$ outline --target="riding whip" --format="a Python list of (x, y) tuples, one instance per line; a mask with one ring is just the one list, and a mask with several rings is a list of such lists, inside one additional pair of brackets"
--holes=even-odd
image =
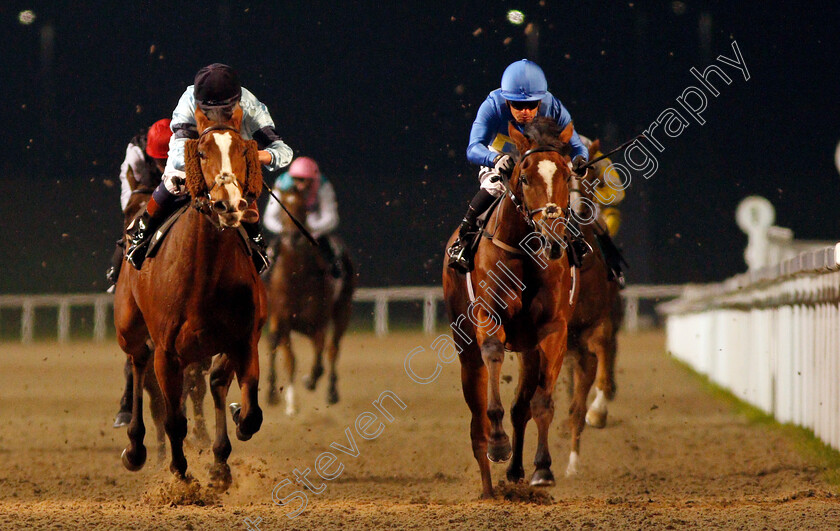
[(272, 190), (264, 180), (263, 185), (273, 199), (274, 199), (278, 202), (283, 210), (290, 218), (295, 225), (301, 232), (309, 241), (314, 247), (319, 247), (318, 243), (307, 229), (303, 225), (303, 224), (294, 217), (289, 211), (278, 197), (274, 194)]
[(578, 171), (587, 169), (594, 164), (624, 149), (637, 140), (642, 138), (646, 138), (644, 134), (640, 134), (626, 142), (608, 153), (600, 156), (592, 160), (581, 166), (577, 169)]

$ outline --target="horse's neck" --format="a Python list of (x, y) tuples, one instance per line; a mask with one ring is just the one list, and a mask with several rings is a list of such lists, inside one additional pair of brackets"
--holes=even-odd
[(510, 198), (506, 196), (488, 221), (486, 227), (495, 234), (496, 238), (503, 242), (516, 248), (521, 249), (520, 244), (530, 232), (530, 228)]

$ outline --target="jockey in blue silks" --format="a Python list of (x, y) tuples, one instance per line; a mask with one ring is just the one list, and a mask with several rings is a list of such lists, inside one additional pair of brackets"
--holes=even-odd
[[(547, 89), (547, 80), (541, 68), (533, 62), (524, 59), (508, 65), (502, 76), (501, 87), (490, 93), (479, 109), (471, 130), (466, 158), (472, 163), (481, 166), (479, 171), (480, 189), (471, 201), (466, 214), (461, 223), (458, 238), (449, 249), (449, 266), (465, 273), (473, 270), (473, 257), (470, 245), (477, 230), (477, 218), (489, 208), (505, 191), (500, 174), (510, 175), (516, 163), (510, 155), (516, 148), (508, 135), (508, 123), (513, 122), (520, 131), (538, 116), (546, 116), (555, 119), (562, 130), (572, 122), (569, 112)], [(574, 171), (588, 161), (588, 151), (575, 131), (570, 140)], [(584, 243), (581, 253), (587, 248)]]
[[(261, 164), (272, 171), (288, 166), (293, 156), (291, 148), (282, 141), (276, 131), (274, 123), (266, 107), (249, 91), (241, 86), (237, 73), (230, 66), (214, 63), (199, 70), (192, 85), (186, 89), (173, 112), (171, 123), (172, 137), (169, 144), (168, 158), (161, 183), (154, 192), (143, 214), (128, 227), (126, 234), (129, 246), (126, 252), (127, 261), (138, 269), (142, 266), (150, 237), (160, 225), (187, 197), (184, 167), (184, 153), (186, 140), (199, 138), (195, 118), (196, 106), (213, 122), (224, 122), (229, 121), (238, 105), (243, 113), (240, 133), (244, 140), (256, 140), (259, 148), (258, 155)], [(252, 255), (258, 272), (263, 272), (268, 265), (265, 242), (260, 232), (259, 221), (247, 222), (241, 224), (251, 238)], [(256, 199), (254, 199), (248, 210), (256, 210)]]

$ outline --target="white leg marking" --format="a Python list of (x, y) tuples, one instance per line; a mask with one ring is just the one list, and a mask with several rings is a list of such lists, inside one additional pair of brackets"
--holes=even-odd
[(286, 416), (292, 416), (296, 415), (298, 411), (297, 407), (296, 398), (294, 387), (292, 384), (286, 386), (284, 393), (284, 398), (286, 406), (285, 410)]
[(538, 164), (538, 173), (542, 176), (546, 183), (546, 193), (550, 203), (551, 202), (553, 187), (553, 176), (557, 170), (557, 166), (554, 162), (547, 160), (541, 160)]
[(566, 471), (566, 475), (567, 477), (576, 475), (578, 472), (578, 467), (579, 457), (577, 452), (572, 451), (570, 454), (569, 461)]
[(607, 400), (604, 392), (600, 389), (596, 389), (596, 396), (589, 408), (586, 415), (586, 423), (591, 426), (597, 428), (602, 428), (606, 425), (607, 409)]

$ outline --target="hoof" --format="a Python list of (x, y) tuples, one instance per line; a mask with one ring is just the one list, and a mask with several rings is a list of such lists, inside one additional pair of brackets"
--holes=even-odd
[(261, 410), (257, 407), (249, 412), (247, 417), (241, 418), (238, 424), (236, 433), (237, 437), (240, 441), (248, 441), (260, 428), (262, 423), (263, 417)]
[(313, 368), (311, 374), (304, 377), (303, 382), (304, 385), (307, 390), (312, 391), (315, 389), (317, 382), (320, 378), (324, 371), (322, 367)]
[(521, 466), (516, 467), (510, 466), (507, 470), (506, 475), (507, 481), (513, 483), (518, 483), (524, 479), (524, 468)]
[(161, 444), (158, 448), (157, 457), (158, 463), (161, 463), (166, 461), (167, 454), (166, 450), (166, 446), (165, 444)]
[(238, 425), (241, 411), (241, 404), (237, 403), (232, 403), (228, 405), (231, 413), (234, 424)]
[(511, 458), (512, 452), (512, 448), (506, 436), (503, 441), (495, 444), (491, 443), (491, 444), (487, 452), (487, 456), (490, 461), (496, 463), (501, 463), (506, 462)]
[(586, 424), (593, 428), (600, 429), (605, 428), (607, 421), (607, 412), (601, 413), (590, 409), (587, 413), (585, 418)]
[(135, 456), (129, 453), (128, 448), (124, 449), (121, 455), (122, 462), (125, 468), (130, 471), (138, 471), (143, 468), (146, 460), (146, 450), (144, 446), (139, 446)]
[(278, 394), (276, 389), (271, 389), (268, 393), (266, 399), (268, 404), (271, 405), (276, 405), (280, 403), (279, 395)]
[(132, 417), (132, 412), (120, 411), (116, 416), (114, 421), (113, 428), (119, 428), (128, 426), (130, 422)]
[(218, 463), (210, 466), (210, 480), (209, 487), (219, 491), (227, 491), (232, 482), (232, 478), (230, 468), (226, 463)]
[(534, 473), (530, 481), (530, 485), (534, 487), (551, 487), (555, 485), (555, 480), (553, 475), (550, 469), (537, 469)]
[(285, 410), (285, 414), (290, 417), (294, 416), (298, 413), (298, 409), (296, 397), (293, 385), (289, 385), (284, 392), (284, 400), (286, 405)]
[(571, 477), (577, 475), (578, 471), (578, 464), (579, 458), (577, 452), (570, 452), (569, 462), (566, 471), (566, 476)]
[(327, 400), (328, 404), (332, 405), (338, 403), (339, 399), (339, 396), (337, 391), (335, 388), (331, 388), (328, 392)]

